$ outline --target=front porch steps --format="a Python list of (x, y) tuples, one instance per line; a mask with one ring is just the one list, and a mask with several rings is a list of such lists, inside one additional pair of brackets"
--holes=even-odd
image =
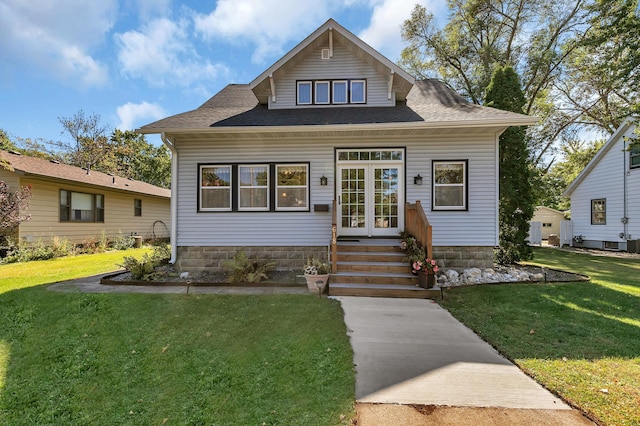
[(339, 296), (391, 297), (396, 298), (434, 298), (441, 297), (441, 289), (425, 289), (417, 286), (417, 277), (411, 274), (408, 264), (404, 260), (404, 254), (399, 251), (400, 239), (382, 239), (360, 238), (343, 241), (338, 241), (337, 252), (337, 273), (331, 274), (329, 284), (329, 295)]

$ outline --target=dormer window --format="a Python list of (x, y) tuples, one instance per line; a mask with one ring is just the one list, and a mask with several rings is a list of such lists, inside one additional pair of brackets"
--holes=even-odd
[(312, 104), (312, 83), (309, 81), (302, 81), (297, 83), (297, 103), (300, 105), (308, 105)]
[(352, 80), (350, 89), (351, 99), (350, 98), (351, 103), (366, 103), (366, 80)]
[(330, 104), (330, 81), (315, 81), (315, 104)]
[(347, 104), (366, 104), (367, 100), (366, 91), (366, 80), (362, 79), (352, 80), (325, 80), (303, 81), (297, 81), (297, 105), (328, 105), (332, 104), (336, 105)]
[(348, 82), (345, 80), (341, 81), (333, 81), (333, 104), (345, 104), (349, 101), (347, 96), (348, 94), (347, 86)]

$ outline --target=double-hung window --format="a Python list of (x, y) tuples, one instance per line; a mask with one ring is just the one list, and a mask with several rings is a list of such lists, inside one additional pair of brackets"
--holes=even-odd
[(268, 165), (239, 165), (239, 210), (251, 211), (264, 210), (269, 210), (269, 169)]
[(231, 200), (231, 171), (232, 169), (230, 165), (208, 165), (200, 167), (200, 210), (205, 211), (230, 211), (232, 207)]
[(141, 217), (142, 215), (142, 200), (140, 199), (134, 199), (134, 216), (137, 217)]
[(346, 104), (348, 101), (348, 81), (332, 81), (333, 99), (333, 104)]
[(629, 151), (630, 163), (629, 162), (631, 170), (632, 169), (636, 168), (640, 168), (640, 147), (634, 147)]
[(308, 164), (287, 164), (285, 165), (276, 165), (276, 210), (307, 210), (309, 205), (309, 193), (308, 188), (309, 184), (308, 175)]
[(307, 105), (312, 104), (312, 82), (308, 81), (301, 81), (297, 83), (297, 103), (300, 105)]
[(66, 190), (60, 190), (60, 201), (59, 220), (62, 222), (104, 222), (104, 195), (100, 194), (95, 194), (75, 192)]
[(433, 161), (433, 168), (432, 172), (433, 180), (433, 187), (432, 206), (433, 210), (467, 210), (467, 160), (460, 161)]
[(606, 225), (606, 199), (592, 199), (591, 202), (591, 225)]

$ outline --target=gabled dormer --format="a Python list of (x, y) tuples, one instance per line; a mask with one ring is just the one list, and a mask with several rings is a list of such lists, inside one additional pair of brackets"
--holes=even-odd
[(268, 105), (270, 109), (311, 108), (395, 106), (398, 101), (403, 102), (414, 83), (413, 77), (351, 33), (332, 19), (329, 20), (249, 84), (259, 103)]

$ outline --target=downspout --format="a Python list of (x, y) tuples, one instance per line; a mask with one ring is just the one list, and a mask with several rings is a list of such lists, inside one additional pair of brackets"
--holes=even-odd
[(174, 143), (168, 138), (164, 132), (161, 133), (161, 138), (163, 142), (170, 150), (172, 154), (171, 163), (171, 187), (170, 210), (171, 229), (170, 232), (171, 256), (169, 263), (174, 264), (177, 258), (177, 189), (178, 167), (178, 153)]
[[(623, 216), (622, 220), (623, 224), (623, 240), (627, 241), (629, 237), (628, 232), (628, 218), (627, 181), (627, 177), (629, 173), (629, 169), (627, 164), (627, 160), (629, 157), (629, 153), (627, 150), (627, 146), (625, 138), (623, 136)], [(628, 252), (628, 246), (627, 249)]]

